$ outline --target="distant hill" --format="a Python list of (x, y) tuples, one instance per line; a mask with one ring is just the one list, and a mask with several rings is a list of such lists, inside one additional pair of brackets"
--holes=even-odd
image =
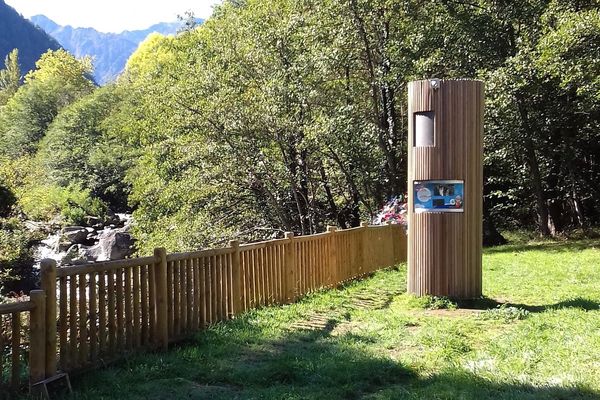
[(137, 48), (140, 43), (151, 33), (155, 32), (165, 35), (175, 34), (182, 26), (182, 22), (164, 23), (158, 23), (144, 30), (126, 31), (119, 33), (104, 33), (91, 28), (74, 28), (70, 26), (62, 26), (43, 15), (31, 16), (31, 21), (51, 35), (66, 49), (77, 57), (93, 56), (95, 69), (94, 76), (96, 82), (102, 85), (113, 80), (122, 72), (129, 57)]
[(35, 26), (2, 0), (0, 0), (0, 68), (4, 67), (3, 63), (6, 55), (15, 48), (19, 48), (19, 58), (22, 74), (24, 75), (35, 67), (35, 63), (40, 57), (44, 53), (50, 49), (55, 50), (60, 48), (60, 44), (43, 30)]

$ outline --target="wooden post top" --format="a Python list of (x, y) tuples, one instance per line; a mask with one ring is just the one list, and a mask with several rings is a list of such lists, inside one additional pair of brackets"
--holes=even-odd
[(57, 269), (57, 261), (53, 259), (47, 259), (49, 258), (41, 260), (40, 265), (40, 271), (43, 273), (53, 270)]

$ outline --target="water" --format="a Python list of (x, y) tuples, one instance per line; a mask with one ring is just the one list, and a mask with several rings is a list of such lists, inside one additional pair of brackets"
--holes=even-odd
[(58, 262), (66, 255), (66, 251), (61, 252), (59, 249), (60, 231), (58, 231), (48, 235), (48, 237), (40, 242), (34, 249), (34, 261), (35, 259), (34, 268), (39, 269), (40, 265), (40, 261), (44, 259), (52, 259)]
[[(61, 233), (62, 229), (58, 229), (48, 234), (46, 238), (35, 245), (33, 250), (34, 258), (34, 268), (39, 269), (41, 260), (46, 259), (51, 259), (56, 260), (59, 265), (67, 254), (67, 249), (61, 251), (59, 245), (62, 234)], [(96, 236), (102, 232), (107, 231), (121, 229), (131, 226), (133, 219), (131, 214), (123, 213), (117, 213), (116, 215), (119, 220), (119, 224), (114, 228), (107, 226), (95, 231)]]

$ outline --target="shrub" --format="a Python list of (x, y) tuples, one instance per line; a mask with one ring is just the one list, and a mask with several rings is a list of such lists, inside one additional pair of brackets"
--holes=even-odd
[(5, 187), (0, 184), (0, 217), (4, 218), (8, 217), (12, 209), (12, 208), (16, 201), (16, 197), (14, 195), (12, 191)]
[(529, 312), (524, 309), (512, 306), (507, 306), (503, 304), (493, 309), (486, 310), (480, 314), (480, 319), (491, 320), (502, 320), (506, 323), (524, 319), (529, 316)]
[(0, 293), (28, 291), (34, 288), (37, 280), (37, 275), (33, 267), (34, 262), (31, 249), (31, 244), (36, 238), (22, 226), (21, 222), (14, 218), (10, 219), (0, 219)]
[(101, 215), (106, 211), (106, 206), (99, 200), (91, 197), (90, 191), (82, 189), (77, 185), (71, 185), (65, 188), (50, 183), (36, 186), (28, 186), (21, 194), (20, 199), (20, 204), (24, 213), (30, 218), (38, 220), (48, 220), (59, 214), (63, 217), (64, 222), (71, 224), (78, 224), (82, 223), (86, 215)]

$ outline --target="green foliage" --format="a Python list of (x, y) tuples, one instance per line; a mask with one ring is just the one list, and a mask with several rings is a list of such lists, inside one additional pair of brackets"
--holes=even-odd
[(595, 89), (600, 83), (600, 57), (600, 13), (597, 8), (591, 6), (587, 9), (578, 9), (556, 1), (553, 8), (547, 16), (549, 28), (538, 44), (539, 57), (537, 66), (551, 76), (560, 79), (561, 87), (567, 89), (571, 87), (577, 88), (577, 96), (588, 101), (600, 102), (600, 93)]
[(27, 291), (35, 287), (36, 277), (33, 267), (33, 260), (30, 248), (30, 242), (35, 239), (21, 224), (19, 220), (13, 218), (11, 219), (0, 219), (0, 293), (5, 294), (11, 291), (19, 292), (22, 291)]
[(49, 176), (58, 186), (65, 187), (76, 184), (90, 191), (91, 195), (109, 205), (113, 210), (120, 211), (126, 208), (127, 202), (128, 187), (124, 181), (124, 175), (129, 166), (128, 160), (130, 152), (120, 139), (115, 138), (111, 131), (111, 123), (108, 119), (115, 106), (122, 99), (116, 86), (108, 86), (99, 89), (75, 102), (61, 111), (50, 126), (40, 146), (37, 156)]
[[(507, 227), (531, 226), (537, 219), (540, 233), (551, 233), (600, 221), (595, 182), (598, 178), (597, 164), (589, 161), (597, 149), (597, 102), (594, 95), (598, 8), (534, 0), (518, 3), (403, 2), (395, 1), (272, 1), (225, 2), (204, 25), (173, 38), (150, 37), (130, 59), (125, 76), (118, 84), (129, 94), (113, 118), (115, 130), (139, 153), (139, 160), (127, 175), (141, 243), (166, 242), (169, 248), (189, 248), (207, 245), (247, 231), (244, 240), (290, 231), (304, 234), (323, 230), (326, 225), (353, 226), (371, 215), (387, 197), (406, 191), (406, 81), (430, 75), (443, 78), (478, 77), (486, 81), (486, 218)], [(586, 89), (572, 89), (573, 81), (591, 80)], [(572, 64), (567, 75), (559, 67), (567, 61)], [(184, 221), (191, 227), (184, 233), (179, 225)]]
[(0, 183), (0, 218), (4, 218), (8, 217), (12, 210), (12, 208), (16, 202), (16, 199), (14, 195), (11, 190), (7, 188)]
[(419, 297), (412, 295), (408, 294), (399, 299), (405, 307), (413, 309), (434, 310), (454, 310), (457, 308), (457, 304), (453, 301), (447, 297), (431, 296), (423, 296)]
[(442, 309), (446, 309), (450, 310), (458, 308), (457, 307), (456, 303), (449, 299), (450, 298), (435, 296), (426, 296), (422, 298), (425, 304), (424, 303), (424, 308), (432, 310)]
[(213, 16), (199, 27), (191, 26), (174, 37), (150, 35), (130, 58), (125, 72), (115, 84), (96, 90), (90, 79), (90, 60), (77, 60), (64, 51), (47, 52), (0, 112), (0, 155), (7, 186), (18, 198), (17, 208), (44, 219), (61, 212), (70, 220), (80, 219), (83, 213), (103, 208), (73, 197), (96, 199), (114, 210), (133, 209), (141, 252), (163, 245), (170, 250), (187, 250), (224, 242), (234, 237), (247, 241), (282, 236), (284, 231), (306, 234), (323, 231), (329, 223), (348, 228), (372, 216), (388, 197), (406, 193), (407, 141), (408, 126), (406, 81), (428, 77), (451, 78), (476, 77), (486, 81), (484, 187), (486, 232), (494, 232), (494, 222), (505, 228), (530, 228), (535, 224), (539, 233), (550, 236), (572, 228), (585, 229), (600, 222), (600, 168), (595, 155), (600, 153), (598, 77), (600, 22), (598, 5), (577, 0), (561, 1), (529, 0), (518, 2), (480, 0), (473, 2), (446, 1), (354, 0), (345, 2), (321, 0), (228, 0), (216, 8)]
[[(335, 223), (343, 227), (354, 226), (372, 213), (387, 196), (405, 191), (403, 146), (406, 138), (401, 119), (393, 109), (398, 100), (386, 76), (362, 75), (366, 67), (375, 71), (387, 60), (379, 57), (367, 66), (355, 47), (378, 53), (358, 37), (357, 27), (347, 24), (346, 19), (362, 11), (329, 3), (317, 13), (297, 2), (249, 1), (242, 6), (226, 3), (220, 7), (213, 18), (196, 30), (185, 32), (175, 38), (150, 37), (131, 58), (122, 83), (131, 95), (123, 109), (127, 114), (118, 119), (122, 124), (119, 129), (131, 144), (140, 148), (140, 162), (127, 174), (132, 186), (131, 202), (137, 207), (135, 215), (142, 242), (156, 238), (166, 239), (168, 245), (200, 246), (226, 239), (234, 233), (251, 232), (243, 237), (249, 239), (290, 231), (306, 234), (325, 230), (326, 224)], [(188, 220), (188, 236), (180, 237), (178, 223)], [(401, 22), (393, 19), (393, 10), (386, 10), (385, 21)], [(376, 86), (382, 97), (371, 95), (372, 84)], [(363, 5), (374, 17), (380, 11)], [(401, 35), (401, 28), (395, 24), (394, 35)], [(385, 29), (378, 23), (368, 30)], [(340, 55), (332, 58), (324, 57), (328, 53)], [(337, 37), (333, 44), (327, 39), (332, 36)]]
[(90, 189), (83, 188), (76, 182), (63, 186), (54, 183), (40, 163), (38, 159), (26, 155), (17, 159), (0, 161), (0, 179), (17, 200), (13, 207), (15, 214), (23, 214), (27, 218), (35, 220), (48, 221), (58, 217), (63, 223), (81, 223), (86, 215), (102, 216), (106, 209), (106, 204), (92, 195)]
[(94, 86), (89, 77), (91, 70), (91, 60), (77, 60), (64, 50), (46, 52), (36, 64), (36, 70), (29, 72), (25, 78), (25, 82), (9, 100), (5, 107), (0, 110), (0, 156), (17, 157), (22, 155), (35, 153), (39, 141), (44, 135), (47, 128), (60, 110), (78, 98), (91, 92)]
[(502, 304), (496, 308), (487, 310), (480, 314), (480, 318), (484, 319), (501, 320), (507, 323), (512, 321), (516, 321), (524, 319), (529, 315), (528, 311), (517, 307), (509, 306)]
[(103, 215), (106, 207), (99, 199), (92, 197), (90, 191), (82, 188), (74, 184), (64, 187), (59, 186), (49, 183), (45, 184), (37, 184), (22, 191), (19, 196), (19, 203), (24, 213), (30, 218), (36, 220), (49, 220), (57, 215), (61, 215), (65, 223), (70, 224), (80, 224), (84, 222), (84, 217), (90, 215), (94, 216)]
[(5, 105), (8, 100), (17, 90), (20, 84), (21, 76), (21, 72), (18, 59), (18, 49), (15, 49), (6, 56), (4, 64), (5, 64), (5, 68), (0, 71), (0, 106)]

